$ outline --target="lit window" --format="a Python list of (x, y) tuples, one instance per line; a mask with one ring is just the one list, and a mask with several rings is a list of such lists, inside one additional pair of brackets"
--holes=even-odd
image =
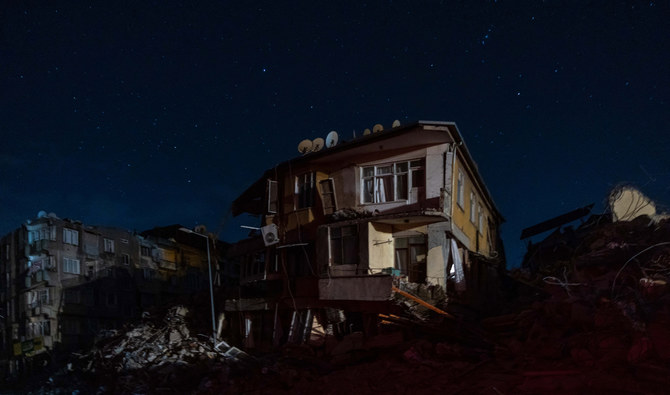
[(79, 232), (75, 230), (67, 228), (63, 228), (63, 242), (67, 244), (75, 245), (79, 245), (79, 240), (78, 236)]
[(80, 262), (78, 259), (64, 258), (63, 261), (63, 272), (65, 273), (80, 274)]
[(114, 240), (109, 239), (105, 238), (104, 241), (104, 251), (110, 253), (114, 253)]

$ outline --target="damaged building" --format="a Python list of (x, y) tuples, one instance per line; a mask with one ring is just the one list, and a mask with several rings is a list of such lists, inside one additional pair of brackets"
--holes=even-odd
[(250, 214), (260, 218), (257, 231), (248, 238), (231, 245), (227, 258), (241, 266), (239, 297), (226, 299), (226, 309), (232, 320), (239, 320), (240, 340), (248, 347), (268, 347), (287, 342), (300, 342), (306, 339), (313, 325), (332, 332), (357, 330), (373, 332), (378, 313), (390, 311), (393, 293), (441, 295), (451, 310), (461, 306), (480, 311), (493, 306), (498, 288), (498, 277), (506, 269), (499, 228), (503, 220), (455, 124), (450, 122), (421, 121), (384, 130), (380, 125), (360, 137), (338, 143), (337, 133), (331, 132), (326, 139), (306, 140), (299, 147), (302, 155), (269, 169), (233, 202), (233, 215)]
[[(89, 347), (101, 330), (116, 329), (140, 315), (147, 308), (165, 303), (180, 296), (189, 295), (208, 289), (208, 258), (203, 238), (180, 231), (179, 225), (149, 230), (141, 234), (118, 228), (86, 225), (79, 221), (60, 218), (54, 214), (41, 211), (38, 216), (0, 239), (0, 273), (2, 277), (0, 294), (0, 377), (7, 378), (26, 377), (31, 368), (50, 363), (70, 351)], [(216, 287), (229, 284), (237, 279), (222, 278), (218, 268), (223, 259), (225, 243), (217, 241), (211, 243)]]

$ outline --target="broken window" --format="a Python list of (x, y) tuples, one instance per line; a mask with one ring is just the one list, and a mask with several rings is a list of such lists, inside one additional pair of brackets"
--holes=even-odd
[(110, 253), (114, 253), (114, 240), (109, 239), (105, 238), (104, 241), (104, 251)]
[(307, 208), (313, 206), (314, 196), (315, 191), (314, 184), (314, 173), (310, 172), (297, 177), (295, 181), (296, 209)]
[(63, 272), (65, 273), (80, 274), (80, 261), (77, 259), (67, 258), (63, 258)]
[(373, 166), (363, 167), (361, 170), (361, 181), (362, 203), (380, 203), (396, 201), (408, 200), (410, 196), (409, 192), (413, 188), (421, 188), (425, 183), (424, 169), (423, 160), (413, 160)]
[(324, 214), (326, 215), (334, 213), (337, 209), (334, 187), (334, 183), (333, 179), (329, 179), (324, 180), (320, 181), (321, 194), (322, 198)]
[(459, 168), (458, 172), (457, 183), (457, 202), (458, 206), (462, 209), (464, 208), (464, 176), (461, 170)]
[(75, 245), (79, 245), (79, 232), (75, 230), (67, 228), (63, 228), (63, 242), (67, 244)]
[(395, 239), (395, 269), (399, 270), (400, 274), (408, 276), (410, 282), (424, 282), (426, 274), (426, 260), (427, 254), (426, 237), (422, 235), (421, 236), (405, 237)]
[(330, 228), (330, 237), (331, 265), (345, 265), (352, 264), (354, 265), (358, 263), (359, 248), (358, 243), (358, 234), (356, 225), (350, 225), (337, 228)]

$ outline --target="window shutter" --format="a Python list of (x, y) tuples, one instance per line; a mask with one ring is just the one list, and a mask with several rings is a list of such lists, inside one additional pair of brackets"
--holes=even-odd
[(333, 214), (337, 210), (337, 206), (334, 187), (334, 180), (331, 178), (324, 180), (320, 181), (321, 197), (322, 197), (323, 209), (325, 215)]

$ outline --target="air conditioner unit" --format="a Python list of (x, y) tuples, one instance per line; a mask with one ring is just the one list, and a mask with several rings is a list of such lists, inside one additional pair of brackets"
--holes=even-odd
[(276, 224), (272, 224), (261, 227), (261, 231), (263, 239), (265, 246), (268, 246), (276, 244), (279, 242), (278, 228)]

